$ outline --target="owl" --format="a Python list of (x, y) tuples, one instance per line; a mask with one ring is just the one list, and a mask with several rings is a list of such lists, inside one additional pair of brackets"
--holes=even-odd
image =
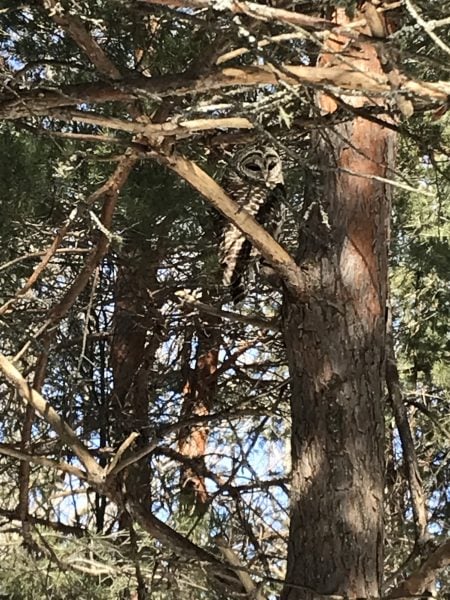
[[(231, 198), (255, 218), (275, 240), (279, 241), (285, 215), (285, 194), (281, 158), (273, 148), (263, 148), (251, 147), (240, 151), (235, 156), (232, 167), (223, 179), (222, 186)], [(225, 223), (221, 231), (219, 250), (219, 258), (223, 273), (223, 284), (230, 287), (232, 298), (235, 304), (244, 298), (248, 286), (257, 272), (267, 272), (270, 267), (238, 228), (230, 223)]]

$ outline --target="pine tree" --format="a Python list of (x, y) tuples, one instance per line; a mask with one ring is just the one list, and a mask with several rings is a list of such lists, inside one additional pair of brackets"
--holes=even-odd
[[(40, 1), (7, 4), (1, 9), (0, 186), (1, 391), (0, 594), (6, 598), (230, 598), (417, 597), (434, 591), (443, 599), (448, 581), (448, 463), (449, 161), (447, 116), (449, 24), (442, 2), (213, 3), (208, 0)], [(288, 214), (282, 247), (232, 202), (219, 185), (237, 150), (247, 144), (273, 145), (282, 156), (288, 193)], [(240, 228), (277, 272), (280, 282), (274, 286), (257, 277), (244, 301), (235, 307), (221, 281), (217, 250), (217, 212)]]

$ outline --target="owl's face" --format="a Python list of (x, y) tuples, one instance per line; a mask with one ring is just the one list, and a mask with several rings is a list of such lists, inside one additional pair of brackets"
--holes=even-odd
[(236, 169), (243, 179), (253, 182), (263, 183), (269, 188), (273, 188), (279, 184), (283, 184), (282, 164), (279, 155), (273, 148), (266, 148), (261, 150), (255, 149), (249, 149), (243, 150), (237, 154), (235, 159)]

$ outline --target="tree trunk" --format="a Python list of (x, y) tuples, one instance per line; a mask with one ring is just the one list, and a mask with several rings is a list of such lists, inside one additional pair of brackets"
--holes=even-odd
[[(140, 251), (133, 252), (132, 246), (127, 247), (127, 259), (119, 266), (115, 294), (114, 332), (111, 349), (111, 362), (114, 381), (114, 386), (111, 398), (112, 426), (113, 443), (121, 444), (131, 432), (136, 432), (140, 434), (135, 443), (138, 447), (147, 445), (149, 438), (149, 386), (155, 355), (161, 340), (162, 324), (159, 309), (163, 298), (159, 294), (156, 302), (152, 294), (158, 287), (156, 276), (160, 256), (137, 235), (133, 242)], [(127, 487), (147, 508), (150, 501), (151, 474), (148, 459), (144, 459), (128, 468), (126, 478)]]
[[(383, 563), (383, 511), (384, 455), (383, 395), (385, 375), (385, 321), (387, 286), (387, 248), (389, 236), (390, 187), (373, 177), (389, 177), (393, 159), (394, 135), (391, 130), (359, 117), (349, 116), (349, 121), (313, 138), (313, 152), (319, 175), (309, 180), (305, 194), (298, 260), (305, 275), (305, 289), (302, 294), (286, 293), (284, 309), (284, 330), (292, 382), (292, 493), (287, 575), (282, 600), (314, 599), (315, 594), (333, 594), (353, 598), (379, 597)], [(351, 48), (352, 60), (362, 69), (378, 73), (382, 70), (373, 46), (365, 44)], [(318, 98), (321, 111), (332, 112), (337, 106), (332, 99), (323, 95)], [(344, 99), (354, 107), (368, 102), (360, 97)], [(325, 65), (331, 60), (329, 56), (321, 59)]]
[[(205, 416), (210, 413), (213, 406), (216, 393), (217, 381), (216, 375), (220, 340), (220, 330), (215, 319), (210, 318), (208, 322), (199, 322), (197, 327), (196, 356), (194, 369), (187, 368), (188, 374), (183, 389), (183, 398), (182, 415), (187, 418), (197, 416)], [(180, 432), (178, 444), (179, 452), (192, 461), (191, 466), (183, 466), (180, 473), (181, 499), (182, 506), (186, 512), (191, 512), (197, 516), (201, 516), (206, 510), (209, 504), (209, 495), (207, 491), (204, 478), (201, 472), (205, 464), (205, 458), (209, 429), (208, 424), (199, 424), (183, 428)]]

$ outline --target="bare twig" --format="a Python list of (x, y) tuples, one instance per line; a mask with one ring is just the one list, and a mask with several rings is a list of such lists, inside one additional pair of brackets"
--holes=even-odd
[(235, 14), (244, 14), (259, 20), (268, 21), (275, 21), (293, 24), (306, 28), (317, 30), (327, 29), (335, 27), (335, 23), (323, 18), (315, 17), (297, 12), (276, 8), (252, 2), (246, 2), (239, 0), (229, 0), (226, 2), (216, 2), (209, 0), (134, 0), (136, 4), (147, 5), (159, 5), (181, 7), (204, 8), (210, 8)]
[[(0, 272), (7, 269), (16, 264), (24, 261), (44, 256), (48, 253), (48, 249), (47, 251), (37, 252), (33, 252), (22, 255), (2, 264), (0, 267)], [(55, 252), (55, 254), (84, 254), (89, 252), (89, 249), (85, 248), (58, 248)]]
[(448, 54), (450, 54), (450, 48), (438, 35), (434, 33), (436, 25), (432, 20), (431, 24), (424, 20), (419, 13), (416, 8), (410, 0), (405, 0), (405, 4), (407, 8), (411, 15), (438, 47)]
[(243, 315), (234, 312), (221, 309), (201, 302), (186, 292), (180, 291), (176, 293), (176, 295), (182, 305), (188, 306), (206, 314), (216, 317), (227, 319), (231, 321), (239, 322), (257, 327), (261, 329), (268, 329), (276, 331), (280, 331), (280, 323), (274, 319), (268, 319), (264, 317)]
[(151, 123), (143, 123), (112, 117), (102, 115), (89, 111), (68, 110), (63, 112), (59, 111), (52, 111), (51, 115), (55, 118), (67, 121), (68, 120), (87, 123), (94, 125), (144, 136), (150, 138), (165, 136), (170, 136), (185, 137), (197, 132), (207, 131), (217, 129), (252, 129), (253, 125), (248, 119), (239, 117), (208, 119), (207, 118), (188, 120), (174, 116), (171, 121), (159, 124)]
[(142, 528), (156, 538), (166, 546), (173, 549), (177, 552), (182, 552), (184, 557), (193, 559), (203, 564), (213, 579), (218, 580), (230, 590), (241, 593), (245, 591), (240, 581), (233, 570), (219, 560), (211, 553), (196, 545), (164, 523), (151, 513), (143, 508), (138, 502), (131, 498), (127, 498), (126, 507), (130, 514)]
[[(114, 172), (104, 185), (94, 192), (88, 199), (90, 205), (102, 197), (105, 198), (102, 210), (101, 221), (102, 225), (106, 230), (110, 229), (114, 212), (120, 191), (125, 184), (131, 171), (139, 158), (134, 153), (130, 152), (123, 155), (122, 159), (117, 166)], [(71, 308), (79, 295), (84, 289), (96, 267), (106, 252), (109, 246), (109, 239), (102, 233), (96, 246), (89, 256), (83, 268), (69, 289), (58, 304), (53, 307), (49, 313), (49, 317), (53, 323), (59, 321)]]
[[(139, 436), (140, 434), (136, 432), (132, 432), (120, 446), (107, 468), (105, 473), (109, 474), (114, 471), (124, 453)], [(121, 466), (121, 470), (129, 465)]]
[(16, 292), (15, 296), (0, 307), (0, 316), (6, 313), (17, 300), (25, 295), (29, 291), (39, 278), (42, 273), (45, 269), (56, 252), (59, 246), (68, 232), (71, 224), (76, 217), (77, 213), (77, 209), (74, 209), (67, 220), (57, 233), (52, 243), (45, 253), (40, 263), (36, 267), (24, 285)]
[(240, 580), (248, 595), (256, 600), (265, 600), (261, 590), (256, 585), (248, 573), (243, 566), (238, 556), (222, 536), (216, 536), (215, 541), (222, 555), (225, 559), (232, 567), (236, 567), (236, 573)]
[(82, 480), (86, 479), (86, 474), (81, 470), (63, 461), (59, 462), (54, 461), (41, 456), (32, 455), (21, 451), (4, 444), (0, 444), (0, 454), (8, 456), (32, 463), (41, 465), (73, 475)]
[[(32, 515), (28, 515), (29, 521), (34, 525), (40, 525), (66, 535), (72, 535), (79, 538), (85, 536), (88, 531), (81, 528), (54, 521)], [(3, 508), (0, 507), (0, 516), (4, 516), (10, 521), (16, 520), (20, 521), (21, 519), (17, 511)]]

